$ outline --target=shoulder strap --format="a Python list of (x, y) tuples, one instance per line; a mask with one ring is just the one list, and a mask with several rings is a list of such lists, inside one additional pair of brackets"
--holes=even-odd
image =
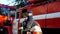
[(37, 22), (35, 21), (33, 21), (31, 28), (35, 26), (39, 26)]
[(27, 28), (31, 28), (37, 25), (38, 27), (38, 23), (36, 21), (32, 21), (27, 24)]

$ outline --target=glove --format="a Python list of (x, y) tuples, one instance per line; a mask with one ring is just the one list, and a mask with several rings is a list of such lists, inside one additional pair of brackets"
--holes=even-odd
[(23, 27), (20, 27), (19, 30), (23, 30)]

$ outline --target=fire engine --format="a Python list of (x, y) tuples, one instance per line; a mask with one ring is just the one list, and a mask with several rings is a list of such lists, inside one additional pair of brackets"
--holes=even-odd
[[(42, 5), (41, 5), (37, 3), (35, 5), (32, 1), (32, 4), (29, 4), (29, 5), (19, 9), (20, 11), (20, 16), (21, 20), (24, 20), (21, 18), (23, 18), (22, 15), (24, 11), (23, 11), (25, 7), (29, 12), (30, 9), (33, 13), (33, 19), (37, 21), (38, 21), (42, 28), (60, 28), (60, 24), (59, 26), (60, 20), (60, 8), (59, 10), (60, 6), (60, 1), (51, 1), (50, 4), (48, 0), (47, 3), (45, 2), (47, 4), (42, 3)], [(30, 0), (33, 1), (35, 0)], [(21, 21), (21, 22), (22, 22), (22, 21)]]
[[(4, 27), (5, 29), (7, 29), (8, 32), (8, 34), (14, 34), (12, 33), (12, 30), (16, 32), (19, 29), (17, 27), (15, 28), (15, 26), (14, 25), (16, 25), (16, 23), (12, 23), (14, 19), (16, 19), (15, 21), (17, 20), (20, 19), (19, 24), (17, 24), (18, 27), (20, 27), (22, 21), (23, 23), (24, 19), (22, 15), (24, 13), (24, 8), (27, 9), (27, 11), (30, 11), (31, 10), (33, 12), (33, 19), (36, 20), (40, 25), (41, 26), (42, 30), (45, 30), (46, 31), (46, 29), (52, 28), (50, 29), (51, 30), (51, 29), (55, 29), (56, 30), (55, 28), (60, 28), (60, 0), (52, 0), (50, 1), (50, 0), (46, 0), (45, 2), (44, 0), (28, 0), (29, 1), (29, 4), (26, 6), (22, 8), (20, 8), (18, 9), (18, 12), (16, 12), (16, 8), (12, 7), (12, 6), (6, 6), (6, 5), (2, 5), (2, 4), (0, 4), (1, 9), (4, 9), (4, 11), (7, 9), (9, 9), (7, 10), (8, 12), (3, 12), (3, 15), (0, 16), (1, 19), (0, 22), (2, 24), (2, 27)], [(16, 15), (16, 13), (21, 13), (19, 14), (19, 18), (17, 18), (18, 16)], [(7, 25), (6, 24), (4, 25), (4, 23), (9, 22), (9, 25)], [(13, 14), (13, 16), (10, 15), (10, 14)], [(10, 9), (12, 9), (10, 10)], [(10, 13), (10, 12), (12, 12)], [(7, 13), (5, 14), (5, 13)], [(7, 18), (7, 17), (9, 17)], [(9, 12), (10, 11), (10, 12)], [(3, 16), (3, 17), (2, 17)], [(17, 18), (17, 19), (16, 19)], [(16, 31), (15, 31), (16, 30)], [(51, 33), (51, 32), (50, 33)]]
[[(29, 4), (26, 6), (25, 7), (19, 9), (20, 10), (20, 22), (23, 22), (24, 21), (24, 18), (22, 16), (23, 13), (24, 13), (25, 10), (24, 10), (24, 8), (27, 9), (27, 11), (31, 10), (33, 12), (33, 19), (36, 20), (40, 25), (44, 33), (45, 32), (47, 34), (49, 32), (52, 33), (54, 29), (54, 31), (57, 31), (56, 28), (60, 28), (60, 0), (46, 0), (45, 2), (44, 0), (29, 0)], [(47, 32), (45, 32), (45, 31), (47, 31)], [(44, 30), (46, 30), (44, 31)], [(48, 31), (48, 30), (50, 30)]]

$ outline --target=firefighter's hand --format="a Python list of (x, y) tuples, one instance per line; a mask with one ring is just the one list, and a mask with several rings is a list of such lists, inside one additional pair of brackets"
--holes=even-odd
[(32, 34), (29, 32), (27, 32), (27, 34)]
[(19, 30), (22, 30), (23, 28), (24, 27), (20, 27)]

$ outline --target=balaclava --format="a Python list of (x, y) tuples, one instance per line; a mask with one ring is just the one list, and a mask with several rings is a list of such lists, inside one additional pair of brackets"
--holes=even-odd
[(28, 14), (28, 21), (33, 20), (33, 15), (32, 11), (29, 11)]

